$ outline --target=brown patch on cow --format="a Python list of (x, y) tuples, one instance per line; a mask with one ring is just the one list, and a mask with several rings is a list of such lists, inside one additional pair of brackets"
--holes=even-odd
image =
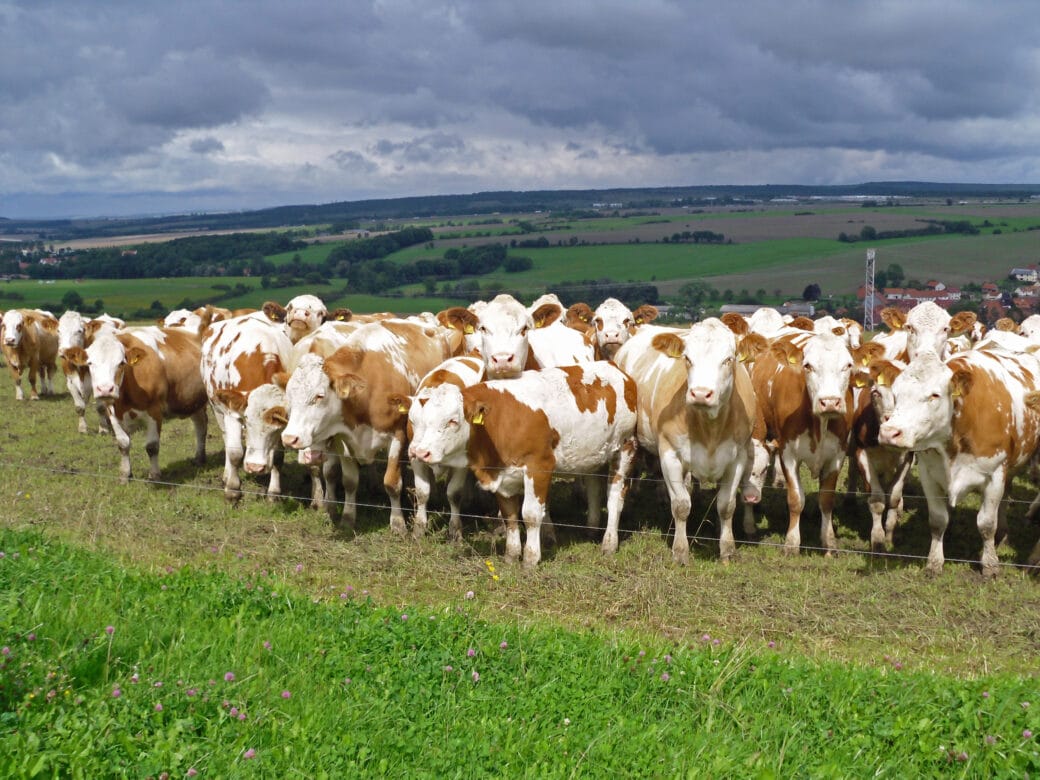
[(263, 412), (262, 417), (264, 423), (273, 427), (285, 427), (288, 423), (288, 412), (284, 406), (276, 406), (268, 409)]
[(267, 301), (262, 305), (261, 310), (271, 321), (284, 323), (287, 315), (286, 309), (275, 301)]
[(975, 324), (977, 320), (977, 315), (973, 312), (967, 311), (963, 311), (954, 315), (949, 323), (950, 335), (955, 336), (960, 335), (971, 329)]
[(769, 348), (769, 342), (763, 335), (756, 333), (749, 332), (739, 340), (737, 347), (737, 356), (739, 361), (746, 364), (754, 362), (761, 353)]
[(872, 342), (865, 342), (858, 348), (849, 348), (855, 363), (862, 366), (869, 366), (874, 362), (883, 358), (885, 354), (885, 349), (883, 344)]
[(214, 400), (215, 400), (236, 414), (240, 414), (245, 411), (248, 399), (246, 394), (234, 389), (222, 388), (214, 391)]
[(439, 368), (426, 376), (421, 386), (429, 388), (437, 387), (444, 384), (450, 384), (462, 389), (466, 386), (459, 376), (452, 371), (445, 369)]
[(790, 324), (790, 327), (802, 330), (813, 332), (815, 329), (815, 325), (811, 319), (803, 315), (798, 317), (794, 318)]
[(582, 328), (578, 326), (578, 322), (587, 327), (591, 325), (595, 316), (594, 312), (588, 304), (583, 302), (579, 302), (572, 305), (567, 309), (565, 317), (565, 324), (572, 327), (582, 330)]
[(559, 367), (564, 373), (569, 388), (573, 396), (578, 410), (584, 413), (591, 413), (597, 411), (601, 402), (605, 405), (608, 423), (613, 423), (617, 410), (617, 394), (614, 388), (602, 379), (598, 378), (591, 384), (585, 382), (583, 377), (584, 371), (580, 365)]
[(446, 327), (452, 328), (467, 334), (473, 333), (479, 324), (479, 318), (474, 313), (463, 307), (452, 307), (440, 312), (436, 315), (439, 322)]
[(882, 310), (880, 316), (882, 321), (890, 330), (894, 331), (902, 329), (905, 325), (906, 321), (906, 316), (904, 312), (894, 307), (887, 307)]
[(671, 358), (676, 359), (683, 356), (685, 345), (681, 337), (673, 333), (659, 333), (653, 337), (651, 344), (653, 348)]

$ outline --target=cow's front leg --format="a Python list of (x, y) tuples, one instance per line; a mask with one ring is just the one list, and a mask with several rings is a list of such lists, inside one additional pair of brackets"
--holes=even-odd
[(526, 542), (524, 550), (523, 565), (528, 569), (536, 567), (541, 558), (541, 524), (546, 512), (546, 508), (551, 477), (548, 473), (540, 471), (534, 475), (524, 474), (524, 494), (522, 511), (526, 534)]
[(161, 475), (159, 463), (159, 446), (161, 430), (161, 418), (157, 419), (149, 414), (145, 416), (146, 428), (146, 441), (145, 450), (149, 460), (149, 472), (148, 479), (151, 481), (158, 481)]
[(496, 497), (506, 530), (505, 536), (506, 540), (505, 559), (506, 563), (515, 563), (520, 559), (522, 548), (519, 527), (519, 516), (521, 497), (496, 493)]
[(686, 532), (688, 516), (691, 510), (691, 497), (686, 486), (684, 468), (677, 455), (672, 449), (661, 453), (660, 462), (662, 473), (669, 496), (672, 516), (675, 527), (675, 534), (672, 546), (672, 558), (675, 563), (682, 565), (688, 564), (690, 547)]
[(383, 483), (391, 505), (390, 516), (390, 528), (392, 532), (400, 536), (406, 535), (406, 526), (400, 499), (403, 486), (402, 470), (400, 464), (400, 459), (404, 446), (403, 440), (404, 436), (403, 432), (399, 432), (391, 441), (388, 454), (387, 467), (384, 474)]

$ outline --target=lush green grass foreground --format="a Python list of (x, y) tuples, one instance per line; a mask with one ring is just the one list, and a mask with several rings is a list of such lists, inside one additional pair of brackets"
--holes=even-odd
[(1035, 682), (1007, 674), (967, 680), (904, 670), (896, 663), (877, 670), (809, 661), (774, 646), (719, 643), (708, 636), (687, 646), (640, 645), (627, 636), (489, 623), (474, 617), (469, 593), (444, 610), (384, 608), (350, 588), (331, 601), (311, 600), (286, 580), (265, 575), (237, 576), (194, 568), (145, 572), (124, 568), (110, 559), (52, 541), (33, 531), (0, 530), (0, 774), (6, 777), (39, 776), (293, 776), (681, 776), (720, 777), (922, 775), (1020, 776), (1040, 771), (1040, 706)]

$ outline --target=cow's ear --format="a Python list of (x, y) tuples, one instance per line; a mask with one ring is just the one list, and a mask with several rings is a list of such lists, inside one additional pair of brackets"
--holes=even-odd
[(274, 427), (285, 427), (288, 422), (288, 414), (285, 406), (275, 406), (265, 411), (261, 417), (265, 424)]
[(749, 326), (746, 318), (736, 312), (726, 312), (720, 318), (723, 324), (727, 326), (736, 336), (745, 336), (749, 331)]
[(135, 366), (147, 354), (145, 350), (139, 347), (134, 346), (127, 349), (125, 357), (127, 365), (131, 366)]
[(994, 329), (998, 331), (1014, 332), (1018, 329), (1013, 319), (1006, 317), (1000, 317), (994, 324)]
[(591, 323), (595, 313), (590, 308), (587, 303), (581, 302), (570, 305), (566, 313), (566, 318), (569, 323), (577, 320), (587, 324)]
[(485, 402), (481, 401), (464, 401), (464, 418), (472, 425), (484, 425), (490, 409), (489, 405)]
[(554, 303), (545, 303), (538, 307), (531, 315), (535, 328), (542, 328), (547, 327), (557, 320), (563, 313), (562, 307)]
[(954, 315), (950, 323), (950, 333), (955, 336), (963, 333), (971, 329), (977, 320), (977, 315), (973, 312), (967, 311), (963, 311)]
[(1036, 412), (1040, 413), (1040, 391), (1030, 391), (1025, 396), (1025, 405), (1030, 409)]
[(745, 363), (752, 362), (764, 351), (768, 348), (768, 342), (766, 338), (760, 334), (756, 333), (749, 333), (740, 339), (738, 347), (738, 360)]
[(797, 365), (801, 362), (802, 356), (802, 352), (797, 346), (786, 341), (778, 341), (772, 343), (770, 348), (776, 359), (784, 365)]
[(406, 415), (408, 414), (411, 404), (412, 399), (409, 396), (401, 394), (390, 394), (388, 397), (388, 404), (390, 408), (398, 413)]
[(861, 346), (851, 350), (855, 361), (863, 366), (868, 366), (875, 361), (884, 358), (885, 349), (882, 344), (874, 342), (865, 342)]
[(86, 350), (79, 346), (75, 346), (66, 350), (65, 357), (69, 362), (72, 365), (78, 368), (86, 367), (88, 361)]
[(348, 308), (336, 308), (326, 316), (326, 321), (346, 322), (351, 320), (353, 316), (352, 310)]
[(902, 311), (894, 307), (885, 307), (881, 313), (881, 320), (893, 331), (901, 329), (905, 324), (906, 320), (905, 315)]
[(247, 401), (246, 395), (239, 391), (231, 389), (219, 389), (214, 394), (215, 399), (236, 414), (240, 414), (244, 412), (246, 407)]
[(677, 334), (671, 333), (661, 333), (654, 336), (651, 343), (654, 349), (672, 358), (677, 358), (682, 357), (685, 345), (683, 341)]
[(272, 383), (279, 387), (280, 389), (285, 390), (290, 374), (284, 371), (280, 371), (272, 375), (271, 378)]
[(286, 309), (279, 304), (273, 301), (267, 301), (262, 306), (262, 311), (271, 321), (278, 322), (284, 322), (286, 317)]
[(633, 316), (634, 322), (638, 325), (645, 324), (656, 320), (659, 314), (659, 310), (655, 306), (648, 304), (643, 304), (633, 312)]
[(474, 333), (479, 323), (479, 319), (474, 313), (463, 307), (452, 307), (437, 314), (437, 318), (443, 325), (463, 332), (468, 335)]
[(963, 399), (971, 390), (973, 383), (973, 376), (970, 370), (962, 368), (954, 372), (953, 376), (950, 381), (951, 396), (955, 399)]
[(368, 385), (364, 378), (356, 374), (348, 373), (331, 377), (333, 388), (339, 398), (346, 400), (352, 396), (356, 396), (366, 390)]

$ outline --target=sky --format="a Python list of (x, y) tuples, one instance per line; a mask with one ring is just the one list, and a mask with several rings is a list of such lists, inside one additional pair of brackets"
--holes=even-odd
[(0, 0), (0, 218), (43, 218), (246, 210), (271, 206), (486, 191), (739, 184), (843, 184), (896, 180), (989, 183), (1040, 183), (1040, 10), (1034, 0), (876, 0), (852, 1), (666, 0), (205, 0)]

